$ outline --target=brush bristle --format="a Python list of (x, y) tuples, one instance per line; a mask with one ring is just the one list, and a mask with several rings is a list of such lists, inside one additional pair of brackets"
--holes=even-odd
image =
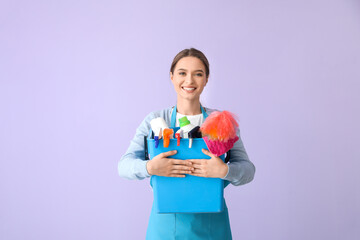
[(238, 125), (237, 121), (235, 119), (235, 115), (227, 111), (221, 111), (223, 112), (215, 111), (208, 116), (205, 121), (202, 125), (200, 129), (203, 135), (207, 135), (211, 139), (215, 140), (216, 139), (222, 141), (227, 141), (230, 139), (235, 138)]

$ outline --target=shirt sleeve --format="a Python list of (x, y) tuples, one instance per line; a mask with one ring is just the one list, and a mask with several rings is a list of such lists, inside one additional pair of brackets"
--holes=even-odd
[(242, 185), (250, 182), (253, 180), (255, 173), (255, 167), (253, 163), (249, 159), (240, 136), (240, 131), (238, 128), (237, 133), (238, 138), (239, 136), (239, 140), (235, 142), (234, 146), (231, 150), (230, 157), (228, 164), (228, 172), (226, 176), (221, 179), (228, 180), (232, 184), (236, 186)]
[(119, 176), (124, 178), (133, 180), (137, 179), (141, 180), (150, 176), (146, 168), (147, 161), (149, 160), (145, 160), (144, 137), (148, 135), (150, 130), (150, 120), (155, 117), (153, 113), (149, 113), (145, 118), (137, 129), (134, 137), (131, 141), (129, 146), (126, 152), (121, 158), (118, 163), (118, 172)]

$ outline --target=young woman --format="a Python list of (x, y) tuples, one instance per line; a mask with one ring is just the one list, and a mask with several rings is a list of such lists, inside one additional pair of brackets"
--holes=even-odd
[[(217, 110), (203, 107), (200, 103), (200, 96), (208, 81), (209, 75), (209, 62), (202, 52), (191, 47), (180, 52), (175, 56), (170, 69), (170, 77), (177, 94), (177, 100), (176, 105), (159, 111), (151, 112), (143, 121), (137, 129), (134, 137), (127, 151), (119, 161), (118, 170), (120, 176), (129, 179), (143, 179), (152, 175), (172, 177), (183, 177), (187, 174), (201, 177), (220, 178), (225, 180), (225, 187), (230, 183), (236, 186), (248, 183), (254, 178), (255, 167), (250, 161), (244, 147), (238, 130), (237, 134), (240, 139), (234, 144), (228, 164), (224, 163), (220, 158), (213, 155), (207, 150), (202, 150), (211, 159), (197, 159), (179, 160), (170, 158), (177, 151), (170, 151), (158, 155), (149, 160), (144, 160), (144, 136), (148, 135), (150, 128), (150, 121), (155, 118), (160, 117), (164, 118), (169, 127), (179, 127), (179, 118), (186, 116), (193, 125), (201, 126), (206, 116)], [(149, 221), (146, 238), (150, 240), (185, 239), (208, 239), (225, 240), (232, 239), (227, 207), (226, 203), (222, 213), (195, 213), (159, 214), (152, 210)]]

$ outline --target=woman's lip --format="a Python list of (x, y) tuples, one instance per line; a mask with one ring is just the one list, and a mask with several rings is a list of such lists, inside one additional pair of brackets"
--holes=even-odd
[(196, 89), (195, 87), (193, 90), (187, 90), (183, 88), (180, 88), (186, 93), (194, 93)]
[(188, 87), (182, 87), (182, 90), (186, 92), (187, 93), (192, 93), (197, 89), (193, 87), (189, 87), (191, 88), (193, 88), (193, 90), (187, 90), (183, 88), (188, 88)]
[(184, 86), (181, 88), (192, 88), (196, 89), (196, 87), (192, 87)]

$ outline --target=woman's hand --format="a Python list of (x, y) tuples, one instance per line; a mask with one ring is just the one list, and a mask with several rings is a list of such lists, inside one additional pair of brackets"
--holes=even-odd
[(187, 160), (181, 160), (169, 158), (166, 157), (172, 156), (178, 152), (174, 150), (162, 153), (156, 156), (151, 160), (148, 161), (146, 165), (147, 170), (150, 175), (154, 175), (172, 177), (185, 177), (184, 173), (185, 174), (190, 174), (193, 169), (194, 171), (194, 169), (191, 162)]
[(211, 157), (211, 159), (191, 159), (187, 161), (193, 162), (192, 163), (195, 170), (193, 171), (192, 171), (191, 175), (202, 177), (220, 178), (224, 178), (227, 174), (228, 170), (228, 164), (224, 163), (222, 159), (214, 155), (209, 151), (205, 149), (202, 149), (202, 152), (207, 155)]

